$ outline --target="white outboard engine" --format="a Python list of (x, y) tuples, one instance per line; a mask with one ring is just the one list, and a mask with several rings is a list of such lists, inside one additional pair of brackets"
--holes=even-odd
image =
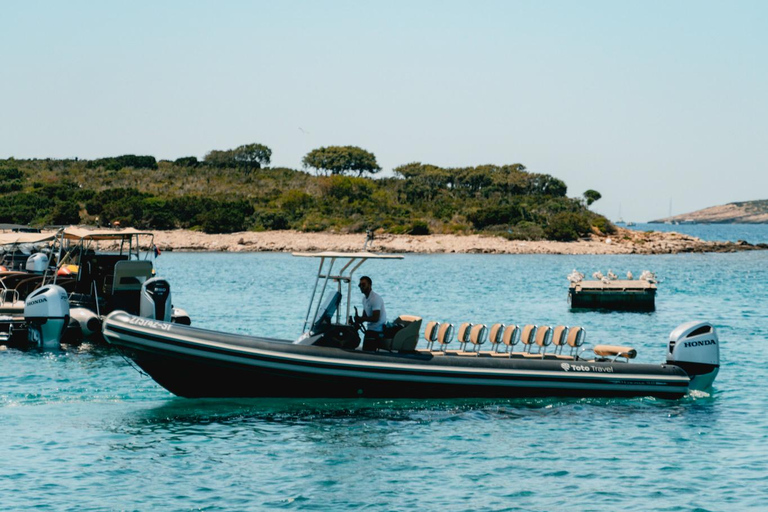
[(678, 366), (685, 370), (691, 379), (689, 390), (704, 390), (710, 387), (718, 374), (720, 362), (719, 357), (719, 339), (716, 331), (712, 323), (695, 321), (683, 324), (677, 327), (670, 335), (667, 354), (667, 363)]
[(45, 348), (58, 348), (65, 329), (69, 322), (69, 303), (66, 291), (58, 285), (47, 285), (36, 290), (26, 298), (24, 310), (24, 317), (27, 324), (29, 341)]
[(41, 274), (45, 272), (47, 268), (49, 263), (49, 259), (47, 255), (43, 253), (36, 253), (30, 256), (29, 256), (26, 262), (26, 271), (33, 273)]
[(171, 322), (172, 312), (171, 293), (170, 284), (164, 279), (156, 277), (147, 280), (142, 285), (140, 301), (140, 316), (146, 318), (167, 322)]

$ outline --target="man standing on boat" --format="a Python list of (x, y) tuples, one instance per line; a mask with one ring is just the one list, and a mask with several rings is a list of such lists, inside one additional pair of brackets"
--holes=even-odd
[(359, 283), (359, 287), (364, 296), (362, 301), (363, 309), (363, 314), (355, 318), (356, 323), (363, 322), (367, 322), (367, 326), (363, 343), (363, 350), (376, 350), (383, 335), (383, 328), (387, 320), (384, 302), (380, 295), (372, 290), (372, 281), (370, 277), (366, 276), (362, 276)]

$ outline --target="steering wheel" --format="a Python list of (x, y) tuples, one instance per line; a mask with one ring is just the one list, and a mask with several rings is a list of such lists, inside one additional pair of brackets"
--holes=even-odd
[(365, 334), (367, 331), (362, 320), (359, 320), (359, 315), (357, 307), (356, 306), (354, 307), (355, 313), (354, 317), (351, 317), (351, 322), (357, 329), (358, 330)]

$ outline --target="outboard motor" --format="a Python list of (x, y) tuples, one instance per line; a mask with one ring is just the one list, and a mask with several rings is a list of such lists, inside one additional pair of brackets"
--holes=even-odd
[(168, 322), (171, 322), (172, 312), (171, 293), (170, 284), (164, 279), (156, 277), (143, 282), (140, 300), (140, 316), (146, 318)]
[(65, 329), (69, 322), (69, 305), (67, 293), (64, 289), (56, 285), (47, 285), (36, 290), (26, 298), (24, 310), (24, 317), (27, 324), (29, 341), (45, 348), (58, 348)]
[(43, 253), (36, 253), (30, 256), (29, 256), (26, 262), (26, 271), (33, 273), (39, 274), (43, 274), (46, 270), (49, 263), (49, 259), (47, 255)]
[(667, 364), (675, 365), (685, 370), (691, 379), (689, 390), (703, 390), (709, 388), (712, 384), (719, 371), (719, 340), (716, 330), (710, 322), (693, 322), (684, 323), (671, 332), (667, 352)]

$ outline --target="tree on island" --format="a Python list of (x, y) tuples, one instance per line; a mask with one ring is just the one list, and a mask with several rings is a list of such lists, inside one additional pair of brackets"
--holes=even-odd
[(242, 167), (249, 171), (253, 169), (258, 169), (270, 164), (272, 152), (270, 148), (261, 144), (253, 143), (240, 146), (234, 149), (224, 150), (212, 150), (206, 154), (204, 159), (206, 163), (212, 166), (221, 168), (228, 167)]
[(305, 167), (310, 167), (322, 172), (335, 175), (342, 174), (349, 172), (357, 172), (358, 178), (364, 173), (374, 174), (381, 171), (381, 167), (377, 164), (375, 155), (374, 154), (356, 146), (330, 146), (328, 147), (322, 147), (311, 151), (303, 158), (302, 162)]
[(583, 195), (586, 201), (587, 206), (589, 206), (593, 203), (598, 200), (602, 197), (600, 193), (597, 191), (592, 189), (588, 189), (590, 190), (585, 191)]
[(233, 150), (234, 161), (248, 169), (258, 169), (269, 165), (271, 161), (271, 156), (272, 152), (270, 148), (261, 144), (254, 143), (250, 144), (242, 145)]

